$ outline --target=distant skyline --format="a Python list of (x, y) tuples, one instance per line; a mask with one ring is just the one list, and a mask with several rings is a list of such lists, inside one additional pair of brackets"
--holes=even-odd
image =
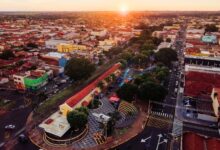
[(147, 10), (170, 11), (219, 11), (220, 9), (219, 4), (220, 0), (0, 0), (0, 11), (143, 11)]

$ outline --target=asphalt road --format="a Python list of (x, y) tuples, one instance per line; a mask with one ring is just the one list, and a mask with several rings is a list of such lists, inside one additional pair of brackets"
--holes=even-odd
[[(158, 150), (164, 150), (166, 149), (168, 145), (167, 143), (163, 143), (159, 145), (158, 143), (161, 142), (165, 139), (165, 136), (160, 139), (160, 142), (159, 139), (159, 134), (163, 134), (167, 133), (166, 129), (162, 130), (161, 128), (160, 130), (156, 128), (152, 127), (148, 127), (144, 129), (144, 131), (134, 138), (116, 148), (116, 150), (156, 150), (157, 144), (158, 144)], [(141, 142), (141, 140), (148, 139), (146, 138), (150, 138), (148, 140)]]

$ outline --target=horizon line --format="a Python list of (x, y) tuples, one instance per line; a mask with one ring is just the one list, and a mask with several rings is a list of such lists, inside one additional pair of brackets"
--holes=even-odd
[[(2, 10), (4, 11), (0, 10), (0, 12), (120, 12), (117, 10)], [(127, 12), (220, 12), (220, 10), (130, 10)]]

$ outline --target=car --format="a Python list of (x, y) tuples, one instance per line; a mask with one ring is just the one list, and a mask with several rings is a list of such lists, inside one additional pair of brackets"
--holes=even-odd
[(6, 129), (11, 130), (15, 129), (16, 126), (12, 124), (8, 124), (10, 125), (6, 125), (5, 128)]
[(215, 124), (211, 124), (210, 123), (209, 127), (213, 128), (218, 126)]
[(28, 138), (23, 134), (20, 134), (18, 138), (18, 142), (24, 144), (28, 142)]

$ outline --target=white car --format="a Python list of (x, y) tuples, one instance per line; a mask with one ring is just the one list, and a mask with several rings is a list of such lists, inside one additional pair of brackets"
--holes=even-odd
[(6, 129), (15, 129), (16, 126), (12, 124), (8, 124), (10, 125), (6, 125), (5, 128)]

